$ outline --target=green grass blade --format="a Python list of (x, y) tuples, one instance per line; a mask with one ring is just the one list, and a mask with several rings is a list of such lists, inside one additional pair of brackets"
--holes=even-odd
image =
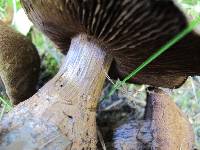
[(2, 120), (6, 107), (6, 105), (4, 105), (1, 111), (0, 116), (0, 122)]
[(0, 98), (0, 102), (2, 102), (2, 104), (6, 106), (6, 108), (10, 109), (8, 110), (12, 109), (12, 106), (9, 101), (5, 100), (1, 97)]

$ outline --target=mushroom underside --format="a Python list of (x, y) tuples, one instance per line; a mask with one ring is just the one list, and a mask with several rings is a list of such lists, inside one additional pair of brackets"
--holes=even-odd
[[(62, 0), (54, 2), (43, 0), (33, 1), (21, 0), (24, 7), (30, 19), (35, 25), (38, 28), (50, 38), (61, 50), (66, 52), (70, 44), (70, 41), (73, 37), (83, 33), (93, 40), (101, 47), (103, 47), (104, 51), (114, 58), (113, 69), (109, 72), (111, 77), (115, 79), (121, 78), (122, 79), (128, 75), (154, 53), (184, 29), (187, 25), (186, 16), (174, 5), (172, 1), (153, 1), (145, 0), (139, 1), (135, 0), (129, 1), (116, 1), (112, 0), (108, 1), (104, 0), (84, 0), (64, 1)], [(179, 87), (184, 83), (188, 76), (198, 75), (200, 72), (199, 66), (200, 62), (199, 44), (200, 40), (199, 36), (194, 33), (190, 33), (187, 37), (180, 41), (139, 73), (136, 77), (129, 80), (129, 82), (151, 85), (157, 87), (175, 88)]]

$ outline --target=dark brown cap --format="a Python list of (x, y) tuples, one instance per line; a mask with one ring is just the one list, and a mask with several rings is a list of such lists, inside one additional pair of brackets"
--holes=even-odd
[(17, 104), (29, 98), (36, 92), (36, 88), (39, 76), (40, 68), (40, 58), (36, 49), (34, 45), (24, 36), (14, 30), (0, 21), (0, 77), (3, 85), (0, 86), (5, 86), (6, 92), (9, 98), (12, 102), (13, 104)]
[[(58, 0), (54, 1), (48, 0), (21, 0), (24, 7), (31, 21), (42, 31), (63, 51), (67, 51), (71, 38), (79, 34), (86, 34), (104, 48), (105, 51), (113, 56), (115, 62), (114, 73), (123, 78), (131, 72), (162, 46), (175, 36), (186, 27), (187, 22), (181, 11), (169, 0), (165, 1), (149, 0)], [(185, 39), (169, 50), (145, 69), (134, 79), (130, 80), (130, 82), (149, 84), (156, 86), (169, 87), (171, 88), (179, 86), (185, 81), (188, 75), (196, 74), (200, 72), (200, 68), (192, 66), (200, 64), (198, 57), (200, 55), (198, 51), (200, 39), (193, 32), (185, 38)]]

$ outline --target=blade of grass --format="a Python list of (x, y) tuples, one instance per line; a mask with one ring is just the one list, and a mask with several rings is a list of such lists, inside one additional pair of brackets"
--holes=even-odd
[(7, 105), (3, 105), (3, 106), (0, 116), (0, 122), (2, 120), (4, 112), (5, 112), (6, 106)]
[(15, 17), (17, 12), (16, 0), (12, 0), (13, 8), (14, 13), (12, 21), (12, 25), (14, 25), (15, 21)]
[(12, 105), (6, 100), (4, 100), (1, 96), (0, 98), (0, 102), (4, 103), (2, 104), (5, 105), (9, 110), (12, 109)]
[(134, 77), (148, 65), (162, 54), (178, 42), (182, 39), (188, 34), (193, 31), (193, 30), (196, 26), (200, 24), (200, 16), (197, 17), (197, 18), (189, 23), (188, 27), (181, 32), (174, 38), (167, 43), (151, 56), (145, 61), (137, 68), (131, 73), (122, 81), (119, 84), (119, 82), (113, 86), (112, 90), (109, 92), (108, 97), (114, 94), (115, 91), (130, 79)]

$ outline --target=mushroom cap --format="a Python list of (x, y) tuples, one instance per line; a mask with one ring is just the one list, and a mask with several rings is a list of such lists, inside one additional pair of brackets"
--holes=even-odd
[(128, 120), (125, 124), (121, 125), (114, 130), (113, 141), (114, 139), (114, 146), (116, 150), (127, 149), (133, 149), (137, 150), (140, 149), (163, 150), (192, 150), (194, 145), (194, 135), (193, 131), (192, 126), (185, 115), (181, 111), (176, 105), (173, 101), (174, 100), (163, 91), (159, 89), (153, 89), (149, 89), (147, 97), (147, 105), (145, 111), (145, 115), (144, 120), (136, 120), (132, 119)]
[(15, 31), (10, 27), (6, 25), (2, 22), (0, 22), (0, 77), (5, 87), (6, 91), (6, 93), (14, 105), (27, 99), (33, 95), (36, 91), (36, 87), (39, 76), (40, 68), (40, 58), (35, 47), (26, 37)]
[[(164, 1), (156, 0), (84, 0), (59, 0), (55, 1), (45, 0), (21, 0), (22, 3), (31, 21), (43, 32), (63, 51), (67, 51), (71, 39), (78, 34), (84, 34), (93, 39), (109, 54), (113, 57), (115, 62), (113, 68), (113, 74), (117, 77), (123, 78), (131, 72), (162, 46), (186, 27), (187, 22), (183, 14), (174, 4), (171, 0)], [(130, 80), (129, 82), (143, 83), (155, 86), (170, 87), (172, 88), (180, 86), (186, 79), (188, 75), (192, 75), (200, 71), (200, 68), (194, 68), (194, 65), (200, 64), (198, 59), (199, 55), (198, 48), (200, 48), (198, 43), (200, 40), (194, 33), (190, 33), (184, 41), (180, 42), (142, 71), (137, 77)], [(193, 42), (188, 43), (189, 40)]]
[(169, 96), (163, 91), (159, 89), (151, 89), (148, 93), (147, 102), (147, 106), (145, 115), (145, 120), (151, 120), (151, 128), (154, 139), (153, 141), (153, 145), (154, 149), (161, 148), (164, 150), (173, 149), (182, 149), (187, 150), (192, 149), (194, 142), (194, 133), (191, 125), (187, 118), (176, 105), (173, 101), (170, 96)]

